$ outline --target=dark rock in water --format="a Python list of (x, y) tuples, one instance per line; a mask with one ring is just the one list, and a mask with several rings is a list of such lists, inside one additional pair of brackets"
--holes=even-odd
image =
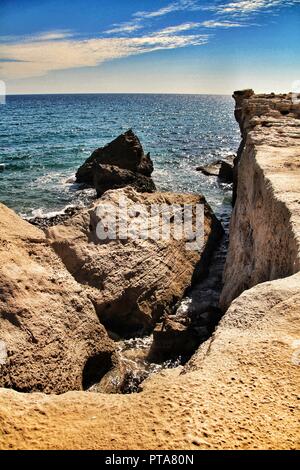
[(153, 164), (149, 154), (145, 155), (143, 148), (137, 136), (130, 130), (129, 130), (104, 147), (95, 150), (82, 166), (78, 170), (76, 174), (76, 182), (81, 183), (88, 184), (93, 187), (97, 185), (97, 191), (101, 196), (105, 190), (124, 187), (130, 185), (142, 192), (150, 190), (152, 193), (155, 189), (154, 183), (150, 179), (153, 169)]
[(0, 172), (3, 172), (5, 169), (5, 164), (0, 164)]
[(200, 171), (201, 172), (206, 176), (218, 176), (219, 174), (221, 162), (221, 160), (219, 160), (211, 164), (204, 166), (200, 166), (196, 168), (196, 171)]
[(233, 181), (233, 163), (231, 162), (226, 161), (222, 161), (221, 164), (218, 177), (222, 182), (231, 184)]
[(35, 226), (39, 227), (40, 229), (44, 229), (60, 224), (62, 224), (80, 211), (80, 207), (67, 207), (64, 212), (58, 214), (51, 217), (36, 217), (29, 219), (28, 218), (28, 222)]
[(156, 188), (152, 178), (139, 173), (134, 172), (126, 169), (119, 168), (118, 166), (112, 165), (95, 164), (93, 169), (94, 173), (94, 184), (98, 197), (101, 197), (104, 193), (106, 191), (110, 189), (117, 189), (121, 188), (125, 186), (129, 186), (133, 187), (136, 191), (141, 192), (154, 192)]
[(175, 358), (179, 356), (190, 357), (197, 347), (199, 343), (196, 332), (192, 330), (189, 326), (185, 325), (178, 321), (174, 320), (169, 315), (162, 324), (157, 325), (153, 333), (153, 342), (148, 359), (160, 362), (170, 358)]
[(200, 171), (206, 176), (217, 176), (221, 182), (228, 183), (232, 183), (234, 178), (234, 163), (235, 155), (230, 155), (223, 159), (214, 162), (208, 165), (204, 166), (200, 166), (196, 168), (196, 171)]

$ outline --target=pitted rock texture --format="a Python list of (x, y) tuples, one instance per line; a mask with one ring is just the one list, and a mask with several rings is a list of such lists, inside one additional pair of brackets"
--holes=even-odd
[[(110, 330), (124, 336), (135, 333), (149, 331), (163, 314), (170, 311), (177, 301), (181, 299), (186, 289), (190, 284), (195, 270), (200, 271), (205, 269), (211, 252), (218, 242), (223, 232), (221, 225), (213, 214), (203, 196), (168, 193), (141, 194), (130, 188), (109, 191), (89, 209), (84, 210), (61, 225), (48, 229), (47, 236), (49, 241), (75, 279), (84, 286), (92, 299), (101, 322)], [(185, 239), (175, 240), (173, 236), (156, 239), (149, 237), (128, 238), (123, 240), (119, 238), (100, 240), (97, 234), (97, 228), (101, 218), (99, 211), (107, 206), (110, 214), (119, 212), (120, 202), (127, 205), (127, 212), (124, 219), (127, 225), (139, 223), (144, 211), (150, 214), (151, 206), (167, 207), (191, 205), (195, 212), (197, 203), (205, 208), (204, 227), (204, 243), (200, 252), (189, 250)], [(155, 227), (161, 232), (164, 222), (161, 217), (159, 220), (154, 219)], [(171, 214), (170, 219), (171, 235), (176, 221)], [(136, 208), (140, 209), (136, 215)]]
[(43, 232), (23, 220), (4, 205), (0, 204), (0, 386), (23, 391), (42, 391), (48, 393), (61, 393), (71, 390), (82, 390), (84, 382), (89, 381), (90, 361), (97, 361), (99, 378), (111, 367), (111, 355), (115, 347), (98, 319), (94, 308), (81, 285), (76, 282), (48, 244)]
[(70, 392), (59, 397), (40, 394), (25, 395), (2, 389), (0, 393), (0, 449), (98, 449), (123, 450), (134, 449), (169, 450), (226, 449), (300, 449), (299, 422), (299, 402), (298, 398), (300, 374), (299, 365), (299, 313), (300, 305), (299, 286), (300, 280), (298, 274), (291, 278), (265, 283), (246, 292), (233, 303), (213, 337), (203, 345), (185, 369), (180, 368), (167, 370), (147, 380), (141, 393), (129, 395), (110, 395), (82, 392)]

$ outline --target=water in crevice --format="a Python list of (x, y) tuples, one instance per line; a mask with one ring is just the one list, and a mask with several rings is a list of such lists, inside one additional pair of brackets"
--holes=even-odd
[(160, 363), (156, 363), (149, 360), (148, 357), (153, 340), (153, 335), (143, 337), (138, 337), (127, 340), (123, 340), (119, 341), (113, 358), (114, 366), (100, 381), (101, 382), (90, 387), (88, 391), (102, 393), (120, 393), (127, 394), (141, 391), (141, 383), (151, 375), (168, 368), (175, 368), (181, 364), (181, 357), (170, 359)]

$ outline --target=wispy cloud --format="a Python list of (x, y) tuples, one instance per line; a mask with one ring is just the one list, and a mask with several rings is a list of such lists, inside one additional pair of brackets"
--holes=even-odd
[(116, 34), (123, 33), (128, 34), (136, 31), (142, 29), (143, 26), (137, 22), (124, 22), (126, 23), (115, 24), (109, 29), (104, 31), (103, 33), (106, 34)]
[(201, 23), (202, 26), (206, 28), (231, 28), (240, 27), (247, 26), (240, 23), (227, 21), (221, 21), (209, 20)]
[(59, 31), (54, 31), (44, 32), (37, 35), (32, 39), (39, 41), (59, 40), (68, 38), (73, 36), (73, 34), (71, 31), (67, 30), (57, 30)]
[[(37, 39), (40, 35), (31, 40), (18, 43), (12, 43), (0, 44), (0, 54), (2, 61), (0, 68), (0, 76), (5, 79), (17, 79), (43, 75), (55, 70), (64, 70), (72, 68), (89, 67), (96, 66), (106, 61), (165, 49), (172, 49), (206, 44), (208, 40), (208, 35), (202, 34), (196, 34), (180, 35), (178, 29), (161, 30), (140, 37), (80, 39), (46, 40)], [(183, 30), (191, 29), (194, 25), (190, 24), (188, 29), (186, 24)]]
[(177, 11), (181, 11), (193, 9), (197, 8), (198, 10), (198, 2), (195, 0), (180, 0), (171, 3), (157, 10), (151, 11), (142, 11), (136, 12), (133, 16), (137, 18), (141, 18), (146, 19), (160, 17)]
[(50, 30), (52, 31), (43, 32), (33, 35), (28, 35), (26, 36), (22, 35), (0, 36), (0, 44), (4, 42), (9, 42), (7, 43), (16, 42), (28, 42), (39, 41), (60, 40), (70, 38), (74, 36), (73, 32), (69, 30)]
[(248, 14), (258, 12), (264, 10), (268, 10), (277, 7), (292, 6), (300, 2), (300, 0), (237, 0), (223, 3), (213, 6), (206, 8), (216, 12), (223, 15), (224, 14)]
[(165, 6), (159, 9), (150, 11), (139, 11), (133, 14), (131, 21), (115, 24), (113, 24), (112, 27), (105, 31), (104, 30), (104, 34), (128, 34), (134, 32), (143, 28), (145, 23), (149, 20), (161, 17), (169, 14), (175, 12), (187, 10), (191, 11), (200, 9), (199, 5), (197, 0), (177, 0), (179, 1), (172, 2)]

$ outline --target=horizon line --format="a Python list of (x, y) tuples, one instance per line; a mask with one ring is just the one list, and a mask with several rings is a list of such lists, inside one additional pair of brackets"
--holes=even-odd
[(166, 92), (53, 92), (49, 93), (9, 93), (5, 95), (6, 97), (15, 96), (38, 96), (61, 95), (182, 95), (201, 96), (205, 95), (216, 96), (231, 96), (231, 93), (210, 93), (206, 92), (200, 93), (178, 92), (172, 92), (174, 93)]

